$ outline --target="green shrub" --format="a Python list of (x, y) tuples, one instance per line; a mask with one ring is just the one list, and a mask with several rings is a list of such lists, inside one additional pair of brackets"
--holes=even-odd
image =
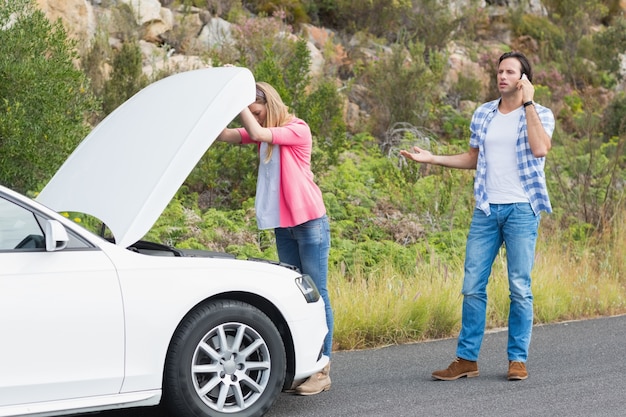
[(327, 170), (329, 166), (337, 163), (340, 153), (347, 147), (346, 127), (343, 117), (343, 109), (342, 98), (335, 85), (332, 81), (323, 80), (317, 84), (314, 90), (304, 98), (298, 106), (296, 111), (299, 117), (307, 121), (315, 139), (315, 146), (312, 161), (313, 172), (322, 172)]
[(200, 200), (199, 205), (201, 209), (205, 210), (211, 207), (228, 210), (240, 208), (247, 199), (255, 195), (258, 164), (258, 155), (256, 146), (250, 145), (235, 146), (231, 144), (215, 142), (194, 168), (185, 182), (189, 189), (199, 195)]
[(570, 237), (577, 241), (581, 237), (580, 231), (585, 230), (584, 236), (591, 225), (593, 233), (600, 233), (610, 227), (611, 220), (623, 207), (623, 193), (620, 189), (626, 180), (624, 150), (626, 138), (613, 137), (605, 142), (602, 134), (598, 132), (599, 118), (587, 110), (577, 117), (578, 126), (589, 129), (584, 137), (575, 139), (568, 135), (562, 140), (558, 138), (557, 145), (563, 141), (568, 146), (554, 146), (551, 151), (547, 178), (554, 205), (570, 215), (562, 219), (564, 227), (574, 232)]
[(466, 9), (471, 10), (463, 15), (468, 19), (459, 19), (454, 17), (449, 3), (442, 3), (438, 0), (421, 0), (417, 2), (413, 2), (413, 10), (402, 16), (403, 25), (406, 25), (407, 37), (411, 42), (422, 42), (426, 47), (428, 56), (431, 52), (440, 52), (445, 50), (448, 46), (450, 41), (455, 34), (462, 36), (467, 39), (473, 39), (476, 35), (476, 30), (473, 24), (478, 20), (484, 20), (485, 14), (479, 12), (479, 9), (473, 8), (470, 2)]
[(550, 14), (552, 24), (557, 25), (563, 34), (563, 45), (554, 45), (551, 56), (547, 57), (558, 62), (560, 69), (570, 83), (578, 88), (582, 88), (590, 84), (596, 84), (598, 80), (594, 78), (594, 71), (591, 71), (589, 64), (593, 57), (593, 50), (585, 47), (585, 43), (590, 35), (592, 28), (602, 20), (608, 13), (608, 9), (600, 0), (549, 0), (544, 3)]
[(309, 22), (309, 17), (305, 5), (299, 0), (258, 0), (251, 7), (251, 11), (256, 14), (270, 16), (278, 16), (291, 24), (300, 24)]
[(443, 76), (444, 58), (442, 54), (431, 53), (427, 62), (425, 56), (425, 47), (421, 42), (411, 43), (406, 47), (401, 44), (394, 44), (389, 54), (382, 54), (380, 59), (367, 62), (359, 78), (359, 83), (368, 88), (368, 98), (371, 105), (370, 123), (365, 129), (375, 137), (382, 138), (387, 130), (397, 123), (405, 123), (415, 126), (429, 126), (434, 113), (433, 109), (440, 103), (441, 91), (440, 87)]
[(148, 80), (142, 72), (142, 59), (141, 50), (137, 42), (130, 41), (122, 44), (121, 50), (114, 54), (112, 77), (104, 83), (103, 94), (103, 110), (106, 115), (111, 112), (144, 87), (148, 85)]
[(604, 70), (611, 74), (620, 80), (623, 79), (623, 75), (620, 71), (620, 67), (621, 63), (620, 58), (621, 55), (614, 52), (620, 50), (626, 43), (626, 18), (622, 15), (613, 21), (611, 25), (593, 35), (592, 42), (593, 48), (591, 52), (599, 69)]
[(49, 179), (89, 130), (86, 120), (97, 108), (97, 101), (91, 93), (88, 80), (80, 70), (76, 69), (73, 61), (77, 59), (76, 44), (68, 39), (60, 21), (51, 24), (41, 11), (37, 10), (33, 0), (0, 1), (0, 54), (3, 58), (0, 63), (0, 183), (22, 192), (36, 191)]
[(448, 98), (452, 100), (452, 101), (458, 109), (459, 102), (463, 100), (467, 100), (476, 102), (484, 100), (481, 93), (482, 88), (481, 81), (471, 76), (467, 76), (462, 73), (460, 73), (457, 82), (451, 87), (447, 94)]
[(536, 41), (538, 46), (538, 54), (542, 62), (545, 62), (557, 59), (561, 59), (560, 54), (565, 44), (566, 39), (565, 29), (557, 24), (547, 17), (524, 13), (521, 8), (511, 14), (512, 27), (513, 33), (517, 36), (528, 36)]
[(400, 23), (403, 18), (412, 14), (412, 2), (408, 0), (399, 0), (391, 2), (387, 0), (374, 0), (357, 2), (350, 0), (327, 0), (320, 2), (309, 1), (309, 4), (316, 3), (316, 7), (310, 6), (308, 10), (314, 10), (321, 25), (345, 31), (353, 34), (359, 31), (366, 31), (376, 36), (391, 38), (397, 34), (401, 27)]
[(602, 118), (602, 122), (604, 137), (607, 139), (615, 136), (623, 138), (626, 137), (626, 93), (616, 94), (614, 99), (609, 104), (604, 111)]
[(278, 17), (260, 17), (256, 18), (245, 18), (240, 21), (233, 22), (232, 32), (239, 60), (238, 64), (245, 67), (252, 69), (256, 67), (258, 62), (269, 56), (286, 65), (293, 54), (293, 46), (294, 42), (287, 36), (292, 32), (292, 28)]
[(448, 105), (445, 105), (438, 108), (437, 112), (439, 123), (439, 128), (436, 132), (451, 145), (457, 146), (461, 149), (465, 149), (469, 143), (469, 136), (470, 132), (469, 128), (470, 124), (470, 118), (453, 107)]
[(265, 50), (264, 57), (253, 68), (253, 72), (257, 81), (269, 82), (278, 92), (283, 100), (292, 110), (297, 112), (301, 107), (300, 103), (304, 101), (305, 91), (311, 82), (309, 72), (311, 60), (305, 40), (299, 39), (299, 40), (286, 42), (282, 54), (276, 54), (274, 50), (270, 49)]

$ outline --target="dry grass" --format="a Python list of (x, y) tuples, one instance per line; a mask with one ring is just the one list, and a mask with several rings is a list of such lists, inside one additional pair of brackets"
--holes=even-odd
[[(388, 265), (382, 264), (375, 272), (367, 274), (358, 271), (347, 277), (344, 271), (331, 270), (329, 274), (329, 288), (335, 316), (334, 346), (336, 350), (360, 349), (437, 338), (456, 336), (459, 329), (462, 298), (460, 294), (463, 274), (462, 259), (452, 265), (443, 266), (438, 262), (416, 264), (415, 273), (410, 276), (400, 274)], [(535, 323), (546, 323), (626, 313), (626, 227), (626, 214), (611, 231), (591, 244), (565, 243), (559, 235), (540, 235), (533, 277), (533, 291), (535, 302)], [(489, 298), (487, 328), (506, 327), (509, 303), (505, 259), (500, 255), (495, 261), (488, 289)]]
[(401, 276), (388, 264), (380, 264), (376, 272), (366, 275), (358, 270), (349, 277), (339, 271), (331, 271), (329, 277), (329, 288), (335, 316), (335, 349), (342, 350), (360, 349), (448, 336), (457, 328), (460, 318), (460, 292), (462, 275), (458, 272), (451, 272), (440, 264), (422, 264), (416, 265), (414, 276)]

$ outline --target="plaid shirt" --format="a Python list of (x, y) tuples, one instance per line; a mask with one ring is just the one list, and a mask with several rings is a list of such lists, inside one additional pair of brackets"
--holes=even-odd
[[(518, 170), (523, 189), (528, 197), (533, 210), (537, 214), (543, 210), (551, 214), (552, 208), (548, 195), (544, 171), (545, 157), (537, 158), (533, 156), (528, 140), (527, 126), (525, 112), (522, 112), (519, 122), (516, 150)], [(477, 207), (484, 211), (486, 215), (490, 215), (489, 199), (486, 190), (486, 177), (487, 167), (484, 146), (487, 130), (491, 121), (496, 114), (500, 99), (482, 104), (474, 113), (470, 125), (471, 136), (470, 141), (470, 147), (479, 149), (474, 186), (474, 195)], [(546, 132), (551, 137), (555, 127), (555, 120), (551, 110), (535, 103), (535, 108)]]

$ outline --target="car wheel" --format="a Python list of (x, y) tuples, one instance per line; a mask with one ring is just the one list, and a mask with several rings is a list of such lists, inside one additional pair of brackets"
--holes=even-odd
[(286, 355), (281, 336), (272, 321), (260, 310), (246, 303), (230, 300), (221, 300), (200, 306), (188, 315), (178, 328), (173, 338), (167, 357), (164, 382), (164, 401), (173, 415), (189, 417), (224, 416), (242, 417), (261, 416), (269, 409), (281, 391), (285, 377), (286, 367)]

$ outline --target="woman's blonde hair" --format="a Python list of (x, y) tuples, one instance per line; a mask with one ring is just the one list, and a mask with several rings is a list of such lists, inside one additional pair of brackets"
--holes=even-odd
[[(265, 82), (256, 82), (256, 99), (254, 103), (265, 104), (267, 113), (264, 125), (267, 128), (284, 126), (296, 116), (290, 112), (288, 106), (284, 104), (282, 99), (274, 87)], [(267, 149), (265, 160), (266, 164), (271, 158), (274, 146), (270, 144)]]

